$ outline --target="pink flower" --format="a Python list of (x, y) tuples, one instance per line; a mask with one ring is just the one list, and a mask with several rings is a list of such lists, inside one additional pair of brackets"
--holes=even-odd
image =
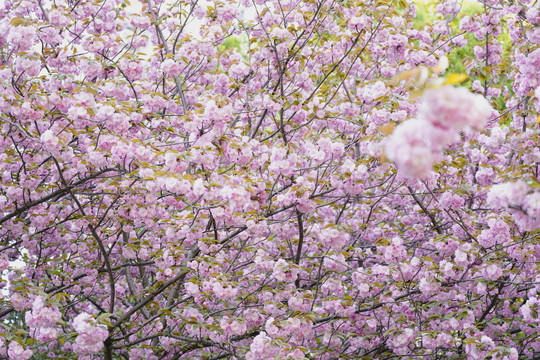
[(182, 69), (181, 65), (176, 62), (175, 60), (169, 58), (162, 62), (161, 67), (164, 73), (168, 74), (167, 75), (175, 77), (181, 74)]
[(539, 112), (540, 112), (540, 86), (536, 88), (534, 93), (535, 107), (536, 111)]
[(230, 299), (237, 295), (238, 291), (236, 288), (229, 286), (224, 286), (219, 282), (214, 282), (212, 288), (213, 291), (215, 295), (218, 299), (225, 300)]
[(491, 280), (496, 280), (502, 276), (502, 269), (498, 266), (494, 264), (491, 264), (484, 269), (484, 273), (486, 277), (487, 278)]
[(66, 15), (65, 17), (59, 9), (52, 9), (49, 13), (49, 18), (50, 24), (56, 27), (65, 27), (69, 24), (70, 20)]
[(531, 307), (533, 307), (533, 309), (538, 307), (538, 302), (539, 304), (538, 298), (535, 297), (528, 299), (526, 303), (520, 307), (520, 311), (525, 321), (530, 322), (538, 322), (537, 315), (533, 314), (532, 311)]
[(481, 129), (491, 115), (492, 109), (487, 100), (481, 95), (471, 93), (468, 89), (461, 87), (456, 87), (448, 85), (437, 88), (428, 90), (424, 94), (419, 114), (436, 127), (444, 129), (462, 129), (468, 127), (475, 129)]
[(7, 37), (8, 42), (14, 46), (18, 46), (18, 51), (24, 51), (29, 49), (35, 44), (36, 31), (33, 27), (27, 26), (19, 26), (15, 27), (10, 27), (8, 38)]
[(518, 352), (516, 348), (511, 348), (508, 356), (504, 356), (503, 359), (504, 360), (518, 360), (519, 356)]
[(43, 133), (42, 134), (40, 138), (43, 144), (44, 149), (51, 152), (51, 153), (56, 154), (58, 153), (61, 146), (59, 139), (51, 130), (48, 130)]
[(227, 317), (224, 317), (220, 322), (220, 327), (227, 333), (234, 335), (240, 335), (244, 334), (247, 330), (246, 324), (242, 322), (242, 323), (234, 319), (231, 319)]
[(395, 130), (386, 146), (386, 155), (390, 160), (395, 162), (399, 170), (404, 176), (420, 178), (427, 176), (431, 170), (437, 155), (433, 150), (431, 143), (431, 138), (433, 130), (430, 124), (423, 120), (417, 119), (412, 119), (399, 125)]
[(32, 310), (26, 313), (25, 318), (27, 324), (30, 328), (31, 335), (40, 341), (44, 342), (56, 339), (57, 335), (57, 331), (54, 327), (61, 318), (61, 314), (56, 306), (45, 306), (43, 297), (39, 296), (33, 301)]
[(409, 328), (406, 328), (405, 330), (392, 338), (392, 345), (396, 348), (401, 348), (405, 347), (414, 339), (414, 335), (415, 335), (413, 330)]
[(271, 337), (267, 336), (266, 332), (262, 331), (253, 340), (250, 346), (250, 350), (246, 356), (246, 359), (251, 360), (269, 360), (274, 359), (274, 357), (279, 350), (272, 346)]
[(334, 254), (327, 257), (325, 257), (323, 262), (325, 267), (329, 270), (340, 271), (344, 271), (347, 269), (345, 257), (340, 253), (336, 254)]
[(291, 265), (284, 260), (280, 259), (274, 264), (273, 272), (272, 276), (278, 281), (283, 281), (292, 282), (296, 281), (299, 272), (298, 268)]
[(388, 40), (389, 47), (388, 48), (387, 54), (389, 58), (399, 60), (403, 59), (406, 49), (408, 41), (408, 37), (404, 35), (400, 34), (396, 34), (391, 36)]
[(16, 293), (12, 293), (10, 297), (13, 308), (18, 311), (22, 310), (25, 308), (29, 307), (29, 300), (21, 295), (20, 293), (14, 292)]
[(200, 293), (199, 287), (195, 284), (191, 282), (186, 282), (184, 285), (186, 292), (192, 296), (198, 296)]
[(487, 197), (487, 203), (493, 208), (498, 208), (507, 207), (508, 205), (517, 206), (521, 206), (529, 189), (529, 188), (525, 182), (521, 180), (517, 180), (519, 181), (500, 184), (491, 187)]
[(287, 355), (286, 359), (297, 360), (302, 360), (306, 359), (305, 355), (304, 354), (300, 349), (297, 349)]
[(540, 22), (540, 11), (538, 8), (534, 7), (530, 7), (525, 14), (528, 21), (532, 23), (535, 23)]
[(32, 334), (34, 338), (41, 342), (48, 342), (54, 340), (58, 337), (58, 330), (54, 328), (50, 327), (45, 327), (47, 328), (37, 328)]
[(73, 328), (79, 333), (73, 345), (73, 351), (79, 355), (90, 355), (98, 353), (103, 347), (103, 342), (108, 336), (108, 331), (102, 326), (97, 324), (96, 320), (89, 314), (83, 312), (73, 319)]
[(14, 341), (11, 341), (9, 345), (8, 352), (9, 359), (14, 360), (25, 360), (29, 359), (32, 355), (33, 353), (32, 351), (28, 349), (24, 349), (24, 347), (20, 344)]
[(40, 61), (38, 60), (26, 58), (19, 63), (17, 67), (17, 70), (22, 72), (23, 70), (26, 75), (33, 77), (38, 75), (41, 69), (42, 65)]
[(275, 325), (275, 318), (271, 317), (266, 321), (265, 325), (265, 329), (268, 334), (272, 337), (276, 337), (280, 335), (279, 333), (280, 329)]
[(324, 244), (332, 249), (339, 251), (349, 239), (349, 234), (342, 232), (335, 228), (329, 228), (331, 227), (324, 229), (318, 234), (318, 237)]
[(538, 220), (540, 220), (540, 192), (535, 192), (525, 196), (523, 203), (523, 207), (529, 216), (536, 218)]
[(457, 250), (454, 254), (456, 264), (464, 266), (468, 264), (467, 253), (464, 252), (460, 250)]
[(150, 18), (147, 16), (143, 16), (135, 15), (137, 16), (132, 16), (131, 20), (131, 24), (142, 29), (147, 29), (151, 24)]
[(249, 73), (250, 69), (247, 65), (243, 63), (238, 63), (240, 64), (234, 64), (230, 66), (229, 71), (229, 75), (234, 78), (237, 79), (241, 79), (245, 77)]
[(440, 283), (434, 280), (425, 278), (422, 278), (419, 283), (419, 288), (421, 292), (427, 295), (433, 295), (437, 293), (439, 291), (440, 287)]

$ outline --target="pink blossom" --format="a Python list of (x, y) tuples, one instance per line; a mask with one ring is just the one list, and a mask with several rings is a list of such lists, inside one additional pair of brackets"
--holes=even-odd
[(161, 68), (165, 74), (175, 77), (181, 74), (182, 69), (181, 65), (177, 63), (174, 59), (169, 58), (162, 62)]
[(229, 73), (233, 78), (238, 79), (242, 79), (248, 74), (250, 70), (248, 66), (247, 65), (243, 63), (238, 63), (240, 64), (233, 64), (229, 69)]
[(17, 67), (18, 71), (26, 73), (25, 74), (25, 75), (33, 77), (38, 75), (41, 69), (42, 65), (40, 61), (36, 59), (31, 59), (27, 58), (25, 59), (24, 59), (19, 63)]
[(343, 271), (347, 269), (345, 257), (341, 254), (334, 254), (327, 257), (325, 257), (323, 262), (325, 267), (326, 268), (330, 270), (339, 271)]
[(509, 205), (515, 206), (519, 206), (523, 203), (526, 194), (529, 188), (524, 181), (519, 180), (519, 181), (500, 184), (492, 186), (488, 194), (487, 201), (490, 206), (497, 208), (505, 207)]
[(10, 299), (14, 309), (19, 311), (30, 306), (30, 300), (25, 297), (19, 293), (18, 292), (14, 292), (10, 294)]
[(399, 34), (397, 35), (393, 35), (388, 39), (388, 43), (389, 47), (387, 53), (390, 58), (399, 60), (403, 58), (406, 50), (406, 46), (409, 38), (403, 35)]
[(476, 287), (476, 292), (481, 295), (482, 295), (486, 294), (487, 290), (487, 286), (483, 283), (479, 282)]
[(224, 318), (223, 318), (220, 323), (220, 327), (227, 333), (235, 335), (241, 335), (245, 333), (247, 329), (246, 325), (244, 322), (240, 322), (234, 319)]
[(502, 276), (502, 269), (498, 266), (496, 264), (492, 264), (486, 267), (484, 272), (486, 277), (487, 278), (491, 280), (496, 280)]
[(457, 250), (454, 254), (456, 264), (463, 266), (468, 264), (468, 260), (467, 253), (466, 253), (461, 250)]
[(539, 301), (537, 297), (533, 297), (528, 299), (526, 303), (520, 307), (520, 311), (525, 320), (531, 322), (537, 322), (538, 320), (538, 316), (533, 314), (532, 311), (531, 307), (536, 308), (538, 307)]
[(60, 9), (56, 8), (50, 11), (48, 15), (49, 19), (51, 25), (58, 27), (65, 27), (69, 24), (70, 20), (69, 18), (62, 13)]
[(9, 33), (8, 37), (7, 39), (9, 43), (18, 48), (18, 51), (25, 51), (31, 48), (34, 43), (36, 35), (36, 32), (34, 28), (29, 26), (19, 26), (17, 27), (11, 27)]
[(262, 331), (254, 338), (250, 346), (250, 350), (246, 356), (246, 359), (251, 360), (273, 360), (277, 350), (273, 347), (271, 342), (271, 338), (267, 336), (266, 332)]
[(40, 138), (44, 146), (44, 148), (54, 154), (58, 153), (61, 147), (60, 141), (58, 137), (54, 134), (52, 130), (48, 130), (44, 132), (43, 132)]
[(103, 342), (109, 335), (107, 330), (103, 325), (98, 325), (95, 319), (89, 314), (83, 312), (74, 318), (73, 322), (73, 326), (78, 335), (73, 346), (74, 351), (79, 355), (91, 355), (97, 353), (103, 349)]
[(273, 272), (272, 276), (278, 281), (292, 282), (296, 281), (299, 272), (298, 268), (288, 263), (284, 259), (279, 259), (275, 264), (273, 268)]
[(26, 360), (30, 358), (32, 356), (33, 352), (29, 349), (25, 349), (22, 345), (17, 342), (13, 341), (9, 342), (8, 355), (9, 359), (14, 360)]
[(490, 167), (482, 167), (476, 172), (475, 177), (479, 184), (484, 185), (490, 185), (496, 177), (496, 173), (494, 169)]
[(303, 352), (299, 349), (295, 349), (294, 351), (288, 354), (287, 355), (285, 359), (296, 360), (302, 360), (306, 359), (306, 358)]
[(490, 116), (492, 111), (491, 107), (485, 98), (477, 94), (473, 94), (465, 88), (448, 85), (428, 90), (424, 93), (420, 110), (421, 115), (435, 126), (446, 130), (455, 129), (462, 129), (466, 127), (470, 127), (474, 129), (481, 129)]
[(272, 337), (276, 337), (280, 335), (280, 330), (277, 325), (276, 327), (275, 320), (275, 318), (271, 317), (266, 321), (265, 326), (266, 333)]
[(144, 29), (148, 29), (148, 28), (151, 24), (150, 18), (147, 16), (132, 16), (131, 19), (131, 24), (134, 26)]
[(400, 332), (395, 332), (396, 336), (395, 334), (392, 339), (392, 344), (394, 348), (402, 348), (407, 346), (414, 338), (415, 334), (413, 329), (407, 328)]
[(540, 112), (540, 86), (536, 88), (534, 94), (534, 100), (535, 108), (537, 112)]
[(54, 327), (61, 318), (61, 314), (56, 306), (45, 306), (43, 297), (39, 296), (33, 301), (32, 310), (26, 313), (25, 318), (27, 325), (30, 327), (31, 333), (34, 337), (40, 341), (47, 342), (56, 339), (57, 335), (57, 331)]
[(399, 170), (404, 176), (421, 178), (427, 176), (430, 171), (437, 156), (434, 152), (431, 140), (433, 130), (428, 122), (418, 119), (412, 119), (399, 125), (394, 131), (386, 146), (386, 156), (391, 160), (395, 162)]
[(525, 196), (524, 200), (523, 201), (523, 207), (529, 216), (538, 219), (540, 219), (540, 192), (536, 191)]
[(525, 14), (527, 20), (532, 23), (539, 23), (540, 21), (540, 10), (537, 8), (533, 6), (529, 8), (528, 8)]
[(419, 283), (419, 288), (422, 293), (429, 295), (433, 295), (437, 293), (439, 291), (440, 287), (440, 283), (434, 279), (422, 278)]
[(233, 297), (237, 295), (238, 291), (237, 289), (231, 286), (225, 286), (224, 287), (222, 283), (215, 281), (213, 285), (212, 289), (217, 298), (224, 300), (233, 298)]

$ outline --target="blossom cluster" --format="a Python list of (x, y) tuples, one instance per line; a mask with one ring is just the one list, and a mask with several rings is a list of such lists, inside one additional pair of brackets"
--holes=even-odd
[(540, 228), (540, 191), (535, 190), (522, 180), (518, 180), (513, 182), (508, 182), (492, 186), (487, 197), (487, 202), (493, 209), (507, 209), (512, 215), (516, 223), (522, 231), (531, 231)]
[[(483, 4), (455, 1), (275, 0), (165, 1), (91, 0), (0, 1), (0, 307), (0, 359), (133, 360), (224, 359), (507, 359), (537, 359), (540, 348), (538, 309), (540, 288), (539, 204), (540, 132), (540, 11), (534, 2), (482, 0)], [(435, 9), (428, 18), (420, 14)]]
[[(9, 343), (7, 350), (8, 359), (13, 360), (27, 360), (31, 358), (34, 352), (30, 349), (25, 349), (25, 347), (19, 343), (15, 341), (13, 341)], [(0, 341), (0, 346), (3, 345)]]
[(457, 140), (460, 131), (470, 129), (479, 130), (488, 120), (492, 113), (492, 109), (487, 100), (481, 95), (472, 93), (465, 88), (447, 85), (426, 90), (422, 99), (417, 117), (406, 121), (397, 126), (386, 146), (386, 154), (389, 159), (395, 162), (399, 170), (404, 176), (422, 178), (427, 176), (431, 170), (433, 165), (442, 155), (442, 149)]
[(73, 328), (79, 333), (73, 345), (74, 352), (79, 355), (92, 355), (97, 353), (103, 349), (103, 343), (108, 336), (108, 332), (106, 328), (98, 324), (92, 315), (82, 312), (73, 319)]
[(43, 297), (39, 296), (35, 298), (35, 299), (32, 305), (32, 309), (26, 313), (25, 318), (27, 324), (30, 328), (30, 331), (33, 337), (39, 341), (46, 342), (56, 339), (57, 335), (56, 325), (61, 318), (61, 314), (56, 306), (46, 306)]

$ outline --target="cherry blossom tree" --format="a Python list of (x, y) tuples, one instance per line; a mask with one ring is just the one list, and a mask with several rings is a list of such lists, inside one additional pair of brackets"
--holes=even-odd
[[(0, 359), (258, 359), (538, 359), (540, 355), (539, 309), (540, 271), (540, 183), (538, 179), (540, 92), (540, 11), (535, 1), (486, 0), (464, 15), (462, 2), (452, 0), (433, 3), (434, 21), (415, 26), (416, 4), (403, 0), (166, 0), (4, 0), (0, 5), (0, 320)], [(448, 58), (471, 43), (474, 50), (462, 59), (466, 74), (450, 74)], [(239, 46), (222, 46), (229, 39), (235, 39)]]

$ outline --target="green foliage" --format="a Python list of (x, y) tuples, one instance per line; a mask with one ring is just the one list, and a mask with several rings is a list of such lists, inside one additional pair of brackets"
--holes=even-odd
[[(471, 88), (473, 81), (477, 79), (484, 83), (491, 76), (474, 72), (472, 73), (467, 68), (467, 64), (471, 62), (475, 56), (474, 51), (475, 46), (485, 46), (485, 39), (478, 40), (474, 34), (465, 32), (464, 35), (468, 43), (463, 47), (456, 47), (448, 55), (449, 65), (446, 74), (470, 74), (469, 79), (461, 85)], [(414, 20), (414, 24), (417, 29), (424, 29), (424, 27), (430, 27), (436, 21), (444, 20), (442, 16), (436, 14), (435, 8), (439, 1), (428, 0), (426, 1), (415, 0), (416, 10), (416, 16)], [(445, 20), (450, 22), (453, 37), (463, 33), (458, 26), (465, 16), (473, 17), (485, 13), (486, 9), (481, 3), (474, 1), (467, 0), (461, 2), (461, 10), (455, 18)], [(504, 32), (498, 37), (498, 41), (503, 44), (503, 50), (501, 67), (508, 66), (510, 53), (513, 44), (508, 34)], [(502, 89), (505, 85), (513, 96), (511, 82), (506, 79), (503, 79), (491, 85)], [(506, 109), (504, 97), (502, 94), (496, 101), (494, 105), (498, 110), (502, 110)]]
[[(446, 73), (465, 73), (466, 71), (464, 62), (468, 57), (473, 56), (473, 47), (482, 43), (472, 34), (466, 33), (467, 45), (464, 47), (455, 49), (448, 55), (449, 65)], [(441, 16), (435, 14), (435, 8), (438, 2), (436, 1), (416, 1), (416, 16), (414, 24), (418, 29), (422, 29), (426, 26), (429, 26), (438, 20), (443, 20)], [(472, 16), (476, 14), (482, 13), (483, 9), (480, 3), (470, 1), (462, 2), (461, 12), (454, 18), (451, 20), (450, 24), (453, 30), (453, 35), (460, 34), (459, 23), (464, 16)]]
[(235, 49), (239, 51), (238, 52), (242, 53), (242, 40), (238, 37), (233, 35), (233, 36), (228, 37), (224, 42), (224, 43), (219, 46), (219, 51), (223, 51), (231, 49)]
[(415, 1), (416, 12), (416, 16), (414, 20), (414, 27), (420, 29), (429, 24), (431, 24), (436, 17), (434, 15), (434, 2)]

